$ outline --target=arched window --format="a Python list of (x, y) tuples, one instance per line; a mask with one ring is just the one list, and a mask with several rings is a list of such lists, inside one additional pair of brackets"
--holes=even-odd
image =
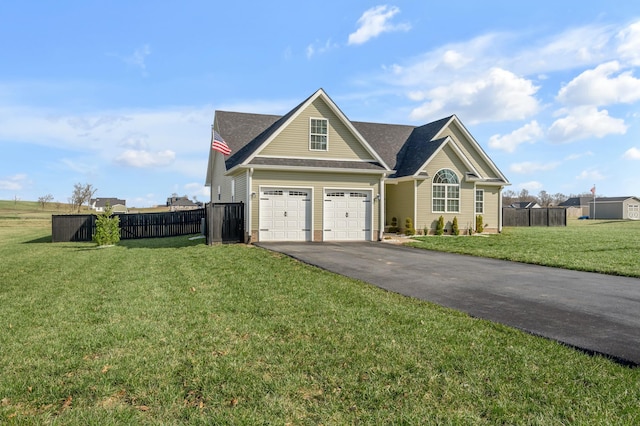
[(436, 173), (433, 179), (432, 188), (432, 208), (433, 212), (445, 212), (458, 213), (459, 211), (460, 199), (460, 188), (458, 176), (452, 170), (446, 169), (442, 169)]

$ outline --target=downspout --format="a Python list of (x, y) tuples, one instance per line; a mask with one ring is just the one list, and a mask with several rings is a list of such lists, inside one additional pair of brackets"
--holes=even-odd
[(379, 190), (379, 197), (378, 201), (379, 205), (379, 230), (378, 241), (382, 241), (384, 231), (385, 217), (385, 184), (386, 172), (380, 177)]
[(252, 191), (252, 176), (255, 169), (251, 168), (247, 172), (247, 192), (246, 201), (247, 199), (246, 227), (245, 232), (247, 232), (248, 236), (247, 240), (247, 244), (251, 243), (252, 235), (252, 195), (251, 197)]
[(498, 214), (499, 219), (498, 232), (501, 233), (502, 231), (502, 224), (503, 220), (502, 213), (502, 203), (503, 205), (502, 193), (504, 186), (500, 186), (499, 195), (499, 200), (500, 202), (498, 203), (499, 215)]

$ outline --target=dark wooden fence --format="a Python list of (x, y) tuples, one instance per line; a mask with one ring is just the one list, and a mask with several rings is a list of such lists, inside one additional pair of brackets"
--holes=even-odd
[(534, 226), (566, 226), (567, 222), (567, 212), (565, 208), (543, 208), (521, 209), (506, 207), (502, 208), (503, 226), (515, 226), (519, 227)]
[[(120, 218), (120, 233), (121, 239), (132, 239), (165, 237), (202, 233), (202, 221), (205, 217), (205, 208), (200, 209), (172, 212), (125, 214), (114, 214)], [(96, 215), (90, 214), (84, 215), (52, 215), (52, 242), (83, 241), (91, 241), (95, 230)]]
[(211, 203), (206, 206), (207, 212), (207, 229), (206, 233), (207, 239), (207, 244), (238, 242), (244, 242), (245, 237), (244, 220), (244, 203)]

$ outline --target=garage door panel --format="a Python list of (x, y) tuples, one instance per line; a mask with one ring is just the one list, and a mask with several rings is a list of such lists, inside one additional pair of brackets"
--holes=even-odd
[(311, 189), (305, 190), (281, 188), (263, 188), (261, 192), (260, 202), (259, 237), (260, 241), (311, 241)]
[(324, 221), (324, 240), (371, 240), (371, 223), (372, 219), (371, 204), (371, 193), (366, 191), (350, 190), (325, 190), (323, 215)]

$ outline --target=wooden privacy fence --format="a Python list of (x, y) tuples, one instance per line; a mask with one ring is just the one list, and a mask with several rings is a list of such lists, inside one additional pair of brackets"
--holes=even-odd
[(565, 208), (543, 208), (521, 209), (506, 207), (502, 208), (502, 221), (503, 226), (516, 226), (520, 227), (529, 226), (566, 226), (567, 222), (567, 213)]
[(238, 242), (244, 242), (245, 237), (244, 220), (244, 203), (209, 203), (206, 208), (207, 210), (207, 229), (206, 233), (207, 239), (207, 244)]
[[(205, 217), (205, 208), (200, 209), (172, 212), (127, 214), (113, 214), (120, 218), (120, 233), (121, 239), (133, 239), (165, 237), (202, 233), (202, 221)], [(95, 230), (96, 215), (92, 214), (84, 215), (52, 215), (52, 242), (91, 241)]]

